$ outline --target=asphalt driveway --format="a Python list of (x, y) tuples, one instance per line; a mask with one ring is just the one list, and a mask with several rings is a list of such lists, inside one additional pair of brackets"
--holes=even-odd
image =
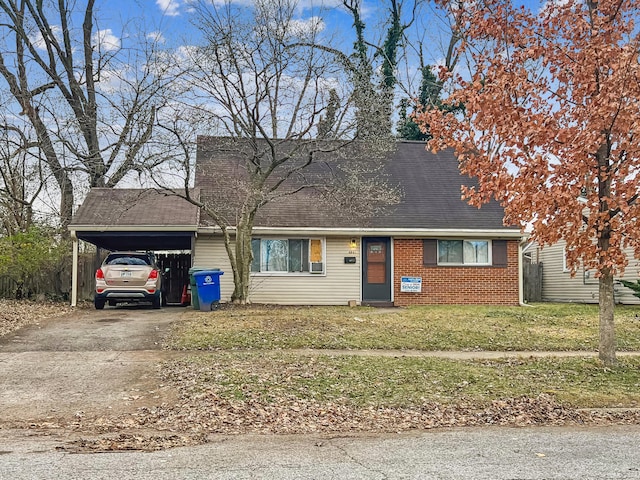
[(0, 390), (0, 427), (23, 427), (30, 424), (67, 423), (69, 418), (81, 416), (95, 416), (134, 412), (141, 406), (156, 405), (176, 398), (174, 392), (161, 384), (157, 378), (157, 364), (172, 353), (161, 350), (161, 339), (172, 323), (178, 319), (183, 309), (169, 307), (159, 310), (137, 307), (107, 308), (103, 310), (79, 309), (66, 316), (48, 319), (17, 331), (0, 339), (0, 376), (2, 380)]

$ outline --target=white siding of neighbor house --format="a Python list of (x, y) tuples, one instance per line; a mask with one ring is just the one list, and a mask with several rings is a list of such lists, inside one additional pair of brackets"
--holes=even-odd
[[(357, 254), (350, 250), (350, 237), (327, 237), (325, 249), (325, 274), (318, 274), (252, 275), (250, 291), (250, 301), (254, 303), (263, 303), (289, 305), (345, 305), (351, 300), (360, 301), (361, 282), (360, 241), (358, 240)], [(221, 301), (229, 301), (233, 292), (233, 279), (229, 262), (221, 236), (201, 235), (197, 237), (195, 244), (194, 266), (219, 268), (226, 273), (221, 278)], [(348, 256), (356, 258), (356, 264), (345, 264), (343, 259)]]
[[(586, 271), (580, 267), (573, 278), (568, 271), (564, 271), (564, 241), (560, 243), (542, 248), (535, 246), (529, 250), (534, 259), (543, 263), (543, 270), (542, 299), (546, 302), (565, 302), (598, 303), (598, 280), (595, 276), (593, 271)], [(634, 296), (631, 290), (616, 282), (614, 286), (615, 302), (625, 304), (640, 304), (640, 299)], [(629, 262), (624, 275), (614, 278), (634, 281), (640, 278), (640, 262), (633, 257), (633, 251), (628, 251)]]

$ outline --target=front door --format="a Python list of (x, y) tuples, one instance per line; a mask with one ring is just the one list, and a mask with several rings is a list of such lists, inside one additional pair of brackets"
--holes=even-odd
[(390, 237), (364, 237), (362, 240), (362, 256), (363, 260), (362, 264), (363, 286), (362, 297), (363, 302), (391, 302), (391, 266)]

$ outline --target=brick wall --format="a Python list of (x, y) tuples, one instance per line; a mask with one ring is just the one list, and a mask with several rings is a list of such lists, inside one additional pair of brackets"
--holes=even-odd
[[(394, 239), (394, 303), (399, 306), (425, 304), (485, 304), (518, 305), (518, 241), (507, 241), (507, 267), (500, 267), (427, 266), (423, 265), (423, 239)], [(422, 293), (404, 293), (400, 291), (402, 276), (422, 277)]]

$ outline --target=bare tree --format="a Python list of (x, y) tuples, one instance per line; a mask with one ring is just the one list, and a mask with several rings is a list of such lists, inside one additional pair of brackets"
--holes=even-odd
[(20, 232), (25, 232), (34, 224), (34, 211), (33, 204), (45, 186), (45, 177), (38, 154), (37, 143), (29, 138), (26, 129), (3, 122), (0, 127), (0, 234), (10, 236)]
[[(256, 215), (265, 207), (300, 194), (312, 195), (319, 201), (350, 207), (362, 214), (377, 206), (397, 202), (398, 195), (378, 174), (382, 159), (392, 146), (390, 134), (368, 142), (357, 142), (356, 86), (331, 52), (314, 47), (324, 24), (317, 16), (304, 21), (295, 20), (296, 2), (289, 0), (256, 1), (253, 8), (237, 7), (230, 1), (199, 6), (197, 23), (206, 39), (206, 45), (189, 51), (191, 98), (184, 114), (177, 105), (175, 116), (158, 116), (159, 127), (174, 140), (165, 141), (167, 157), (173, 146), (179, 145), (186, 171), (183, 191), (177, 193), (199, 207), (221, 230), (233, 273), (235, 287), (232, 300), (241, 303), (248, 302), (252, 255), (251, 238)], [(198, 118), (210, 126), (208, 132), (219, 137), (214, 141), (201, 140), (200, 151), (214, 156), (221, 161), (207, 170), (199, 163), (198, 178), (209, 184), (211, 194), (197, 196), (189, 186), (194, 148), (193, 132)], [(373, 114), (368, 120), (375, 126), (376, 122)], [(383, 114), (377, 120), (383, 122)]]
[[(414, 22), (417, 9), (422, 2), (418, 0), (388, 0), (386, 11), (389, 15), (386, 27), (386, 35), (383, 43), (373, 42), (365, 38), (365, 24), (362, 18), (362, 0), (343, 0), (343, 5), (352, 16), (356, 39), (354, 46), (353, 62), (351, 69), (361, 97), (358, 107), (360, 126), (359, 133), (361, 137), (368, 138), (382, 134), (389, 134), (392, 129), (392, 119), (394, 108), (395, 91), (398, 82), (397, 69), (399, 58), (402, 54), (406, 31)], [(383, 116), (385, 122), (379, 125), (369, 124), (368, 120), (371, 116), (371, 108), (379, 109), (380, 113), (374, 111), (375, 117)], [(408, 18), (404, 19), (407, 8), (411, 10)]]
[[(26, 117), (33, 126), (38, 144), (48, 168), (55, 179), (60, 193), (60, 219), (63, 227), (71, 218), (74, 201), (73, 175), (80, 174), (89, 186), (112, 187), (119, 183), (129, 172), (143, 169), (142, 149), (152, 133), (157, 108), (157, 94), (166, 85), (163, 67), (153, 61), (156, 45), (137, 37), (140, 47), (136, 50), (123, 48), (119, 39), (109, 29), (101, 30), (96, 25), (95, 0), (88, 0), (81, 11), (78, 4), (64, 0), (45, 2), (38, 0), (0, 0), (0, 74), (6, 83), (16, 106), (15, 110)], [(81, 26), (73, 23), (78, 18), (82, 19)]]
[[(407, 45), (418, 60), (418, 81), (417, 89), (409, 87), (405, 89), (406, 96), (400, 100), (400, 116), (398, 124), (398, 135), (402, 138), (412, 140), (429, 140), (431, 136), (426, 125), (422, 129), (414, 122), (414, 117), (417, 113), (429, 108), (445, 108), (451, 111), (457, 111), (461, 109), (461, 105), (452, 107), (444, 105), (442, 101), (445, 85), (444, 80), (440, 78), (438, 68), (433, 57), (434, 52), (441, 52), (438, 60), (443, 68), (451, 72), (456, 71), (464, 51), (458, 47), (462, 40), (461, 27), (459, 23), (459, 18), (435, 6), (431, 6), (430, 19), (429, 24), (418, 26), (416, 35)], [(463, 0), (457, 0), (451, 4), (456, 4), (458, 9), (464, 8)], [(412, 78), (408, 78), (408, 85), (412, 83)]]

